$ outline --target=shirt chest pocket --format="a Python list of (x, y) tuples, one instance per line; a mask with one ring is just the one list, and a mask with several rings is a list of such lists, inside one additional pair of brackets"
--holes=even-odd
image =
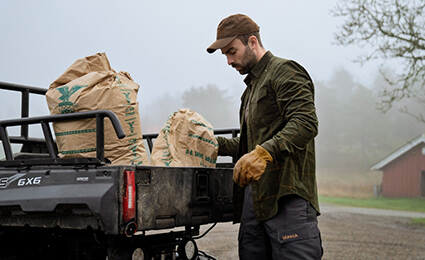
[(251, 98), (249, 105), (249, 110), (248, 115), (249, 121), (248, 123), (256, 125), (266, 125), (278, 117), (279, 113), (275, 95), (272, 95), (272, 93), (269, 93), (267, 88), (263, 87), (258, 90), (259, 91), (254, 92)]

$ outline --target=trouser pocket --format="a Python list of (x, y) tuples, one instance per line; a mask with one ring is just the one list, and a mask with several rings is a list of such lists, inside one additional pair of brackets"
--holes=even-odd
[(277, 230), (277, 241), (279, 245), (279, 249), (273, 251), (274, 259), (320, 259), (322, 255), (322, 251), (320, 233), (316, 222), (306, 222), (308, 223), (299, 224), (286, 228)]

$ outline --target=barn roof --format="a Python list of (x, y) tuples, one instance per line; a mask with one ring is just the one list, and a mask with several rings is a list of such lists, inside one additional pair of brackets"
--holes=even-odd
[(387, 165), (411, 149), (421, 143), (425, 143), (425, 133), (423, 133), (410, 141), (401, 147), (397, 150), (387, 156), (372, 166), (371, 165), (371, 170), (380, 170)]

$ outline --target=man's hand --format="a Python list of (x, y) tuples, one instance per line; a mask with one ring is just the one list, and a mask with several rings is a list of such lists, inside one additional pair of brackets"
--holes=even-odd
[(244, 187), (251, 183), (259, 180), (261, 176), (264, 172), (268, 162), (272, 162), (273, 160), (272, 156), (263, 148), (258, 144), (255, 149), (249, 153), (242, 156), (237, 162), (234, 168), (233, 175), (233, 179), (239, 186)]

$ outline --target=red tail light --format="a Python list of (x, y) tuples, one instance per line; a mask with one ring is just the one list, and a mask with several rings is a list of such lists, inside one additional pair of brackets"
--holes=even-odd
[(124, 171), (124, 184), (123, 207), (123, 219), (125, 223), (135, 217), (136, 207), (136, 189), (135, 176), (134, 171)]

